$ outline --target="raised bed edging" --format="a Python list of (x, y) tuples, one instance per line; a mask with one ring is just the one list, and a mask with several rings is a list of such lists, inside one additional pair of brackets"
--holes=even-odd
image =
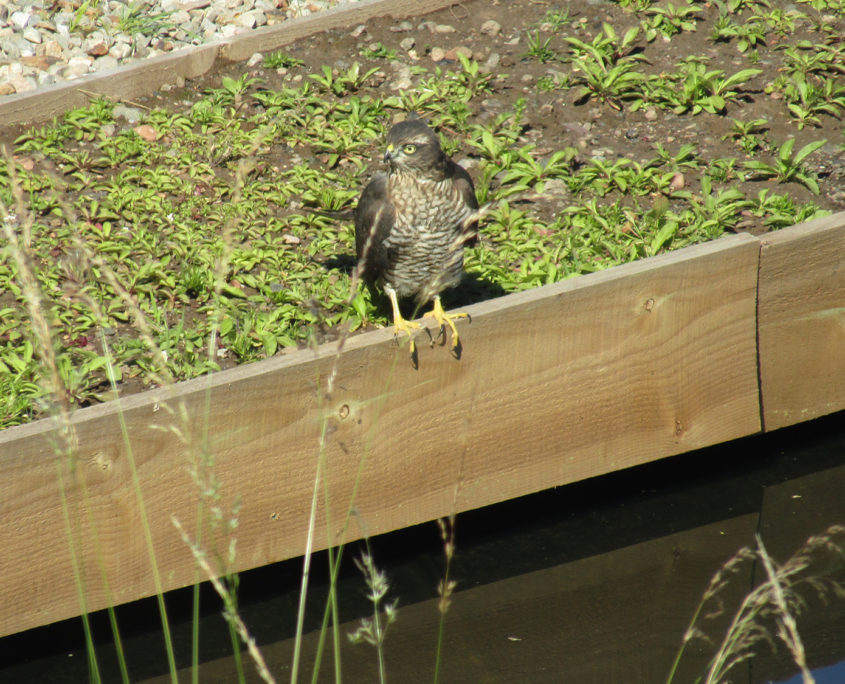
[[(785, 372), (794, 387), (812, 377), (814, 402), (811, 413), (789, 414), (797, 419), (845, 408), (841, 378), (808, 373), (804, 364), (782, 364), (782, 359), (807, 349), (806, 335), (787, 335), (811, 310), (831, 334), (823, 372), (845, 367), (841, 302), (845, 301), (845, 212), (760, 239), (739, 235), (468, 307), (473, 322), (461, 324), (464, 356), (456, 361), (445, 347), (420, 345), (419, 370), (413, 370), (405, 349), (396, 348), (390, 329), (350, 337), (339, 357), (332, 396), (319, 398), (336, 357), (336, 344), (290, 354), (76, 412), (72, 421), (79, 447), (73, 470), (54, 455), (61, 432), (49, 419), (0, 432), (0, 545), (7, 560), (0, 585), (0, 634), (10, 633), (79, 614), (58, 475), (62, 473), (69, 523), (83, 571), (88, 611), (155, 593), (127, 449), (121, 436), (122, 417), (135, 462), (165, 591), (194, 582), (195, 562), (171, 524), (171, 516), (190, 526), (196, 518), (199, 491), (187, 471), (206, 424), (224, 511), (240, 498), (237, 571), (303, 554), (319, 451), (320, 425), (327, 418), (326, 475), (331, 507), (331, 534), (320, 506), (315, 547), (392, 530), (761, 431), (761, 405), (774, 412)], [(783, 294), (798, 287), (783, 280), (784, 267), (806, 279), (801, 297)], [(345, 534), (340, 533), (359, 471), (355, 518)], [(819, 239), (825, 243), (824, 259), (817, 258)]]
[[(387, 531), (769, 429), (781, 427), (845, 408), (845, 213), (758, 238), (740, 235), (470, 307), (473, 323), (461, 327), (465, 356), (456, 362), (445, 349), (421, 347), (420, 369), (415, 372), (387, 329), (351, 338), (340, 356), (333, 395), (320, 401), (317, 390), (332, 370), (335, 346), (295, 353), (77, 412), (71, 420), (79, 446), (73, 467), (55, 456), (62, 429), (45, 420), (0, 432), (0, 542), (5, 561), (0, 589), (0, 636), (81, 613), (72, 567), (68, 529), (74, 538), (89, 612), (155, 593), (121, 418), (125, 424), (151, 528), (164, 591), (193, 583), (197, 566), (170, 522), (173, 515), (189, 528), (196, 517), (199, 494), (187, 468), (207, 425), (225, 512), (240, 497), (237, 567), (242, 570), (302, 554), (319, 453), (320, 424), (328, 416), (327, 479), (332, 507), (330, 534), (321, 507), (316, 547), (336, 542), (358, 473), (357, 514), (343, 541)], [(163, 83), (202, 75), (219, 59), (235, 60), (282, 46), (327, 28), (352, 26), (373, 17), (423, 14), (452, 5), (454, 1), (372, 0), (117, 69), (1, 101), (1, 124), (36, 124), (88, 102), (93, 93), (126, 100), (151, 93)]]
[(44, 87), (35, 92), (23, 93), (0, 98), (0, 126), (33, 125), (45, 122), (73, 108), (86, 106), (95, 97), (102, 96), (118, 100), (129, 100), (152, 94), (164, 84), (174, 84), (179, 79), (197, 78), (213, 68), (217, 60), (236, 61), (247, 59), (256, 52), (275, 50), (318, 32), (338, 28), (349, 28), (373, 18), (387, 16), (402, 18), (427, 14), (459, 3), (455, 0), (363, 0), (353, 5), (331, 8), (309, 16), (287, 20), (279, 24), (238, 34), (229, 39), (185, 49), (115, 69), (93, 74), (71, 81)]

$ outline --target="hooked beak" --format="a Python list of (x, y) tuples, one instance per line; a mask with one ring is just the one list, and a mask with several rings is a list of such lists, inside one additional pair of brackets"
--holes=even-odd
[(390, 143), (385, 150), (383, 158), (384, 162), (388, 163), (395, 158), (394, 152), (395, 150), (394, 146)]

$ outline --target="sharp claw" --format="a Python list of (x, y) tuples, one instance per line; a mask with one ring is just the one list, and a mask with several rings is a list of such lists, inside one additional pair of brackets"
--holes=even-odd
[(459, 345), (459, 335), (456, 327), (454, 321), (461, 318), (469, 318), (468, 314), (461, 312), (447, 314), (444, 310), (439, 297), (435, 297), (433, 310), (427, 313), (422, 317), (434, 318), (439, 326), (439, 332), (436, 340), (443, 339), (445, 343), (446, 329), (447, 324), (452, 331), (452, 345), (451, 345), (453, 352)]

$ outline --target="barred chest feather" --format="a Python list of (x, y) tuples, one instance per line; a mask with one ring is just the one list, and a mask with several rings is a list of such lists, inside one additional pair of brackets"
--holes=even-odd
[(390, 265), (383, 273), (384, 280), (402, 297), (414, 297), (422, 302), (459, 283), (463, 272), (463, 224), (474, 212), (450, 179), (435, 181), (402, 174), (392, 174), (388, 179), (388, 193), (395, 210), (395, 222), (384, 244), (389, 256)]

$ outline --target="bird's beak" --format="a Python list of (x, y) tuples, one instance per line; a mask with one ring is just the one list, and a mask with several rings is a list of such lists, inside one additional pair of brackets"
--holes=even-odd
[(390, 144), (386, 147), (383, 158), (385, 162), (390, 162), (394, 157), (394, 149), (395, 151), (394, 145)]

